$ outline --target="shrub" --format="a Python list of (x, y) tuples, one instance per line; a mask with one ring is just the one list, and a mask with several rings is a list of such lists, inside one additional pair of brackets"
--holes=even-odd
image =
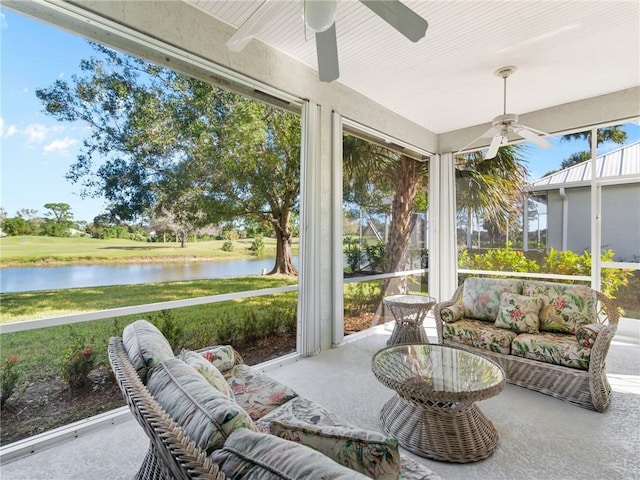
[(364, 255), (362, 250), (357, 239), (348, 237), (344, 239), (344, 243), (346, 246), (346, 250), (345, 252), (347, 264), (351, 272), (359, 271)]
[(384, 292), (381, 286), (381, 282), (355, 282), (344, 285), (344, 305), (345, 313), (352, 315), (357, 315), (363, 312), (373, 312), (382, 300)]
[(505, 248), (490, 250), (482, 254), (475, 254), (469, 257), (466, 251), (459, 258), (459, 263), (464, 262), (460, 267), (478, 270), (501, 271), (524, 272), (537, 272), (540, 268), (536, 262), (527, 259), (522, 251), (512, 249), (509, 243)]
[(172, 347), (175, 354), (177, 354), (184, 346), (184, 339), (185, 337), (183, 328), (178, 323), (175, 318), (175, 313), (171, 310), (162, 310), (156, 314), (153, 318), (150, 319), (151, 322), (157, 324), (159, 329)]
[[(579, 255), (571, 251), (559, 251), (551, 248), (544, 259), (542, 270), (546, 272), (557, 273), (568, 275), (582, 275), (587, 276), (591, 275), (591, 254), (586, 251)], [(603, 268), (601, 271), (601, 292), (614, 300), (616, 292), (622, 287), (628, 285), (629, 278), (632, 274), (632, 270), (612, 268)], [(611, 249), (602, 250), (601, 257), (602, 262), (609, 262), (613, 261), (615, 254)]]
[(0, 362), (0, 407), (2, 407), (8, 399), (14, 392), (19, 378), (19, 371), (18, 366), (19, 358), (16, 356), (11, 356), (7, 355), (5, 359)]
[(60, 375), (71, 389), (79, 389), (85, 387), (89, 382), (88, 375), (93, 368), (95, 363), (96, 352), (83, 341), (79, 341), (78, 337), (72, 337), (71, 345), (65, 349), (60, 357), (59, 364)]
[(229, 316), (229, 314), (226, 314), (214, 320), (216, 337), (216, 342), (221, 345), (228, 344), (232, 344), (238, 337), (239, 326), (237, 321)]
[(385, 243), (380, 241), (370, 246), (366, 241), (364, 247), (366, 255), (369, 260), (371, 269), (377, 272), (383, 272), (387, 271), (388, 267), (388, 260), (387, 247)]
[(228, 252), (232, 252), (234, 247), (233, 242), (229, 241), (225, 241), (221, 247), (222, 251)]
[(240, 237), (238, 233), (234, 228), (230, 227), (225, 227), (222, 232), (221, 237), (224, 240), (233, 241), (231, 240), (236, 240)]
[(252, 253), (254, 255), (258, 257), (262, 255), (264, 250), (264, 244), (262, 236), (256, 236), (251, 245), (249, 249)]

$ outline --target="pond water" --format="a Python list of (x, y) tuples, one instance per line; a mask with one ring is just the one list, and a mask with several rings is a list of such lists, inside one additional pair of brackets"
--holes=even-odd
[[(106, 265), (86, 265), (8, 268), (0, 269), (0, 293), (16, 292), (84, 287), (164, 282), (219, 278), (262, 274), (263, 269), (270, 272), (274, 264), (274, 258), (209, 262), (171, 263), (120, 264)], [(297, 265), (297, 256), (293, 261)]]

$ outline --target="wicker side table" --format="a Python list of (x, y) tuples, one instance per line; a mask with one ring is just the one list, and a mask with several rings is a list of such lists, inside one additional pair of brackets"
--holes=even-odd
[(395, 321), (394, 329), (391, 336), (387, 342), (387, 346), (410, 343), (416, 344), (425, 343), (430, 343), (423, 327), (423, 323), (429, 310), (437, 303), (435, 298), (429, 296), (417, 295), (391, 295), (383, 298), (383, 305), (389, 308), (394, 317)]
[(386, 386), (395, 390), (396, 394), (385, 404), (380, 414), (381, 423), (386, 431), (397, 439), (401, 445), (416, 454), (441, 461), (464, 463), (481, 460), (491, 455), (498, 441), (498, 435), (491, 421), (482, 413), (474, 402), (496, 395), (504, 389), (505, 381), (504, 372), (498, 365), (483, 357), (459, 349), (438, 345), (423, 344), (419, 345), (399, 345), (385, 348), (375, 354), (372, 361), (372, 370), (377, 379)]

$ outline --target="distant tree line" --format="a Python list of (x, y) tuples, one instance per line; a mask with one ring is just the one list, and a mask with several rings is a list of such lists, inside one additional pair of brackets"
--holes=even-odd
[(43, 206), (47, 210), (43, 216), (38, 216), (37, 210), (29, 209), (22, 209), (18, 211), (14, 217), (8, 217), (4, 209), (0, 209), (1, 228), (3, 233), (10, 236), (33, 235), (60, 237), (68, 237), (72, 236), (74, 230), (80, 231), (83, 227), (74, 221), (70, 206), (65, 203), (48, 203)]
[[(48, 203), (43, 206), (48, 211), (41, 215), (34, 209), (20, 209), (13, 217), (9, 217), (4, 208), (0, 207), (0, 229), (5, 236), (41, 236), (60, 237), (83, 236), (99, 239), (126, 239), (138, 241), (154, 242), (181, 241), (180, 231), (163, 219), (136, 223), (123, 221), (113, 217), (108, 211), (95, 217), (92, 222), (76, 221), (73, 216), (71, 207), (65, 203)], [(190, 237), (190, 241), (205, 240), (227, 240), (231, 241), (243, 238), (259, 238), (268, 236), (269, 232), (259, 225), (245, 224), (241, 225), (222, 222), (216, 225), (211, 225), (194, 230)], [(296, 227), (293, 231), (294, 236), (299, 235)]]

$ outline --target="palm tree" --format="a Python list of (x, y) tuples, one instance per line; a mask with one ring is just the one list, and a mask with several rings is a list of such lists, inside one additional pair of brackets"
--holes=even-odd
[(467, 248), (470, 252), (472, 248), (472, 218), (474, 213), (488, 222), (492, 222), (506, 228), (511, 221), (515, 219), (519, 212), (519, 200), (524, 190), (527, 171), (519, 155), (525, 147), (518, 145), (508, 145), (500, 148), (495, 158), (485, 160), (481, 151), (465, 154), (457, 157), (458, 165), (456, 172), (457, 208), (466, 212), (467, 226)]
[[(381, 199), (391, 197), (391, 220), (387, 248), (387, 270), (391, 272), (402, 270), (407, 266), (410, 234), (413, 225), (412, 218), (416, 197), (421, 188), (426, 191), (428, 176), (428, 163), (420, 162), (406, 155), (394, 152), (385, 148), (346, 134), (343, 139), (344, 199), (379, 210), (384, 208)], [(385, 284), (385, 291), (396, 288), (389, 279)]]
[[(618, 126), (610, 126), (610, 127), (597, 128), (597, 144), (599, 147), (602, 143), (610, 141), (619, 144), (623, 144), (627, 138), (627, 133)], [(591, 130), (568, 134), (562, 136), (560, 141), (586, 140), (589, 146), (591, 142)]]
[[(598, 128), (597, 133), (597, 147), (603, 143), (608, 142), (612, 142), (618, 144), (624, 144), (627, 138), (627, 133), (618, 126), (612, 126), (608, 127)], [(561, 162), (560, 169), (564, 169), (591, 159), (591, 155), (590, 151), (580, 151), (573, 153)], [(589, 146), (591, 143), (591, 130), (579, 132), (563, 135), (561, 141), (585, 140)], [(560, 170), (553, 170), (546, 173), (544, 176), (548, 176)]]

